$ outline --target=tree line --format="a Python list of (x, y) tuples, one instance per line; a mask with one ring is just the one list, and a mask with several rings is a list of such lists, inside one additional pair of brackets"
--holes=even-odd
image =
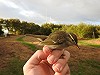
[(44, 35), (48, 35), (52, 32), (54, 32), (58, 30), (66, 31), (67, 32), (76, 34), (79, 38), (98, 38), (100, 34), (100, 25), (95, 25), (83, 23), (80, 23), (76, 25), (74, 24), (67, 24), (69, 25), (65, 24), (60, 24), (46, 23), (42, 24), (41, 26), (33, 22), (21, 21), (18, 19), (2, 19), (1, 17), (0, 22), (0, 35), (3, 34), (2, 28), (3, 29), (7, 29), (11, 34), (20, 35), (25, 34), (29, 34)]

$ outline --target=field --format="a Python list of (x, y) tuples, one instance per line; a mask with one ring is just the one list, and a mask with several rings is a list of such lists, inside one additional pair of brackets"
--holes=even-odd
[[(0, 38), (0, 75), (23, 75), (23, 73), (22, 68), (25, 63), (30, 57), (37, 49), (41, 49), (42, 47), (38, 45), (39, 41), (35, 38), (31, 36), (27, 36), (21, 35), (19, 36), (13, 36), (5, 38), (1, 37)], [(98, 39), (93, 39), (79, 40), (79, 44), (80, 50), (75, 47), (70, 47), (65, 49), (67, 50), (71, 53), (71, 57), (68, 63), (69, 63), (70, 68), (71, 72), (71, 75), (100, 75), (100, 38)]]

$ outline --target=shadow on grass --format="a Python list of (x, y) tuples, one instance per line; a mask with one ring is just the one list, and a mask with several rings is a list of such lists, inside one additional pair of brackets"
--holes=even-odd
[[(100, 61), (93, 60), (89, 59), (90, 60), (81, 60), (76, 63), (76, 66), (74, 63), (74, 66), (73, 63), (70, 64), (71, 74), (74, 75), (100, 75)], [(73, 64), (73, 67), (75, 68), (71, 68), (72, 66)]]

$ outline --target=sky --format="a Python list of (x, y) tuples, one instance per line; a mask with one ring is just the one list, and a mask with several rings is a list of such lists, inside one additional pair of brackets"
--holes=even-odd
[(71, 24), (83, 22), (93, 24), (100, 24), (100, 0), (0, 0), (0, 18), (8, 19), (10, 18), (14, 18), (14, 19), (16, 18), (21, 20), (22, 21), (35, 22), (33, 23), (42, 24), (48, 22), (58, 24)]

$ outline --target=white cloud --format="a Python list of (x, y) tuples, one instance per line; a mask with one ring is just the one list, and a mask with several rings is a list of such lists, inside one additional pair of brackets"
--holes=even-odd
[(13, 2), (9, 0), (0, 0), (0, 3), (2, 3), (7, 6), (13, 8), (19, 8), (19, 6), (18, 6)]
[(44, 19), (45, 17), (38, 13), (34, 11), (28, 10), (24, 10), (24, 9), (19, 12), (21, 15), (22, 15), (26, 17), (35, 18), (40, 18)]
[(34, 14), (36, 16), (34, 12), (32, 11), (21, 10), (19, 13), (24, 16), (29, 17), (33, 17)]
[(54, 24), (59, 23), (57, 21), (50, 17), (47, 17), (47, 22), (50, 23), (56, 23)]

